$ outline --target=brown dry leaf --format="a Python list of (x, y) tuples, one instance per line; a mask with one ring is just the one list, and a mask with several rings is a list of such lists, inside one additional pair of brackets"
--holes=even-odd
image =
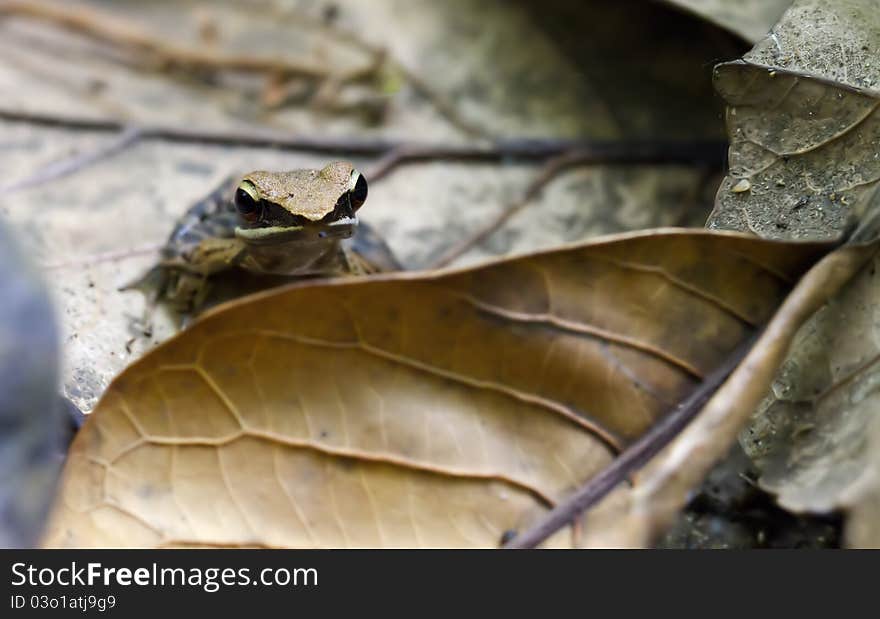
[[(729, 233), (669, 230), (626, 234), (466, 270), (420, 274), (403, 274), (295, 286), (222, 307), (137, 362), (113, 382), (73, 444), (45, 546), (149, 546), (180, 545), (297, 547), (404, 546), (497, 546), (507, 530), (518, 530), (602, 467), (684, 396), (744, 338), (769, 317), (797, 277), (828, 247), (821, 244), (782, 244)], [(557, 536), (551, 544), (572, 543)]]
[[(798, 329), (853, 276), (878, 247), (874, 245), (851, 246), (832, 252), (808, 271), (786, 299), (759, 339), (737, 369), (716, 393), (693, 422), (640, 473), (633, 489), (627, 496), (606, 501), (593, 515), (593, 530), (586, 542), (586, 546), (647, 546), (671, 525), (674, 518), (686, 504), (692, 489), (698, 485), (716, 462), (726, 455), (741, 429), (755, 410), (766, 392)], [(604, 523), (605, 527), (596, 527), (595, 522)]]

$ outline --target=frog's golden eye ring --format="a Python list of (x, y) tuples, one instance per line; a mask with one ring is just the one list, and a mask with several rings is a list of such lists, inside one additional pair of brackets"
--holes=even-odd
[(356, 170), (352, 172), (349, 184), (349, 195), (352, 208), (356, 211), (363, 205), (366, 200), (368, 192), (368, 186), (365, 177)]
[(241, 217), (247, 222), (252, 223), (259, 219), (262, 211), (261, 202), (257, 188), (249, 181), (243, 181), (236, 190), (234, 197), (234, 203), (237, 210)]

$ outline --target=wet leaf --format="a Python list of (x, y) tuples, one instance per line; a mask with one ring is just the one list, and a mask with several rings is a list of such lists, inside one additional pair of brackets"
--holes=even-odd
[[(876, 458), (866, 437), (875, 406), (876, 320), (875, 245), (846, 247), (823, 260), (780, 313), (775, 343), (763, 338), (729, 384), (741, 377), (739, 393), (721, 390), (691, 427), (646, 469), (631, 505), (604, 510), (614, 522), (604, 540), (629, 545), (647, 544), (685, 501), (687, 494), (714, 461), (723, 456), (737, 431), (760, 405), (760, 412), (739, 440), (763, 471), (759, 484), (778, 495), (780, 504), (790, 510), (822, 512), (855, 504), (862, 505), (861, 518), (850, 533), (850, 543), (870, 537), (864, 518), (875, 496), (877, 474), (870, 463)], [(876, 226), (878, 165), (877, 150), (879, 140), (877, 48), (880, 26), (874, 3), (854, 0), (832, 3), (797, 1), (768, 36), (741, 61), (718, 66), (715, 85), (728, 102), (727, 122), (731, 140), (730, 172), (720, 188), (709, 227), (742, 230), (773, 238), (832, 237), (855, 223), (862, 239), (871, 239)], [(782, 367), (774, 383), (771, 373), (780, 363)], [(593, 543), (603, 544), (601, 531)]]
[(294, 547), (385, 546), (497, 546), (506, 531), (518, 530), (612, 460), (616, 453), (662, 416), (775, 310), (791, 284), (827, 247), (814, 244), (782, 244), (733, 234), (672, 230), (628, 234), (461, 271), (395, 275), (295, 286), (220, 308), (130, 367), (113, 382), (72, 446), (60, 495), (46, 541), (47, 546), (245, 545)]
[(833, 3), (816, 0), (796, 1), (769, 35), (740, 61), (718, 65), (715, 72), (716, 88), (728, 103), (727, 120), (731, 143), (729, 159), (730, 171), (719, 189), (715, 208), (707, 225), (712, 228), (745, 230), (770, 238), (831, 238), (845, 230), (855, 216), (861, 214), (874, 195), (880, 175), (880, 160), (876, 155), (880, 137), (880, 59), (880, 20), (875, 3), (865, 0), (844, 0)]
[[(876, 112), (880, 95), (880, 67), (877, 59), (880, 25), (874, 2), (851, 0), (839, 3), (797, 2), (770, 36), (756, 46), (743, 63), (721, 66), (716, 82), (733, 107), (728, 114), (732, 133), (731, 174), (721, 188), (711, 224), (718, 227), (750, 228), (764, 236), (820, 236), (842, 229), (855, 219), (868, 239), (875, 234), (878, 198), (880, 119)], [(875, 256), (848, 285), (800, 330), (767, 398), (740, 441), (762, 471), (760, 486), (777, 495), (780, 505), (793, 511), (820, 513), (870, 502), (872, 479), (877, 479), (875, 445), (869, 438), (880, 376), (877, 372), (876, 308), (878, 293)], [(849, 543), (865, 546), (870, 537), (861, 515), (850, 526)], [(738, 178), (748, 178), (758, 188), (740, 196), (726, 191)]]

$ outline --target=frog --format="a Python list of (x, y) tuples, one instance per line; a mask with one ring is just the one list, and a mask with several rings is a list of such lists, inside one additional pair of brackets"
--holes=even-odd
[(223, 275), (235, 270), (270, 277), (271, 284), (310, 277), (356, 276), (401, 269), (400, 264), (383, 239), (370, 227), (358, 220), (358, 212), (368, 197), (367, 179), (349, 162), (336, 160), (319, 169), (299, 169), (284, 171), (257, 170), (246, 174), (230, 176), (209, 194), (192, 205), (177, 222), (161, 252), (161, 261), (142, 277), (122, 289), (139, 289), (148, 294), (150, 307), (163, 302), (186, 320), (203, 310), (213, 284)]

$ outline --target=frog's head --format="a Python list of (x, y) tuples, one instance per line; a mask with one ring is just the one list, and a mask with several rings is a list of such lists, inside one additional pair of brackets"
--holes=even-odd
[(235, 230), (235, 235), (247, 243), (261, 245), (305, 241), (318, 242), (350, 237), (358, 224), (356, 213), (367, 198), (367, 181), (349, 162), (333, 162), (319, 170), (296, 170), (284, 172), (255, 171), (243, 177), (234, 194), (234, 203), (239, 214), (240, 224)]

